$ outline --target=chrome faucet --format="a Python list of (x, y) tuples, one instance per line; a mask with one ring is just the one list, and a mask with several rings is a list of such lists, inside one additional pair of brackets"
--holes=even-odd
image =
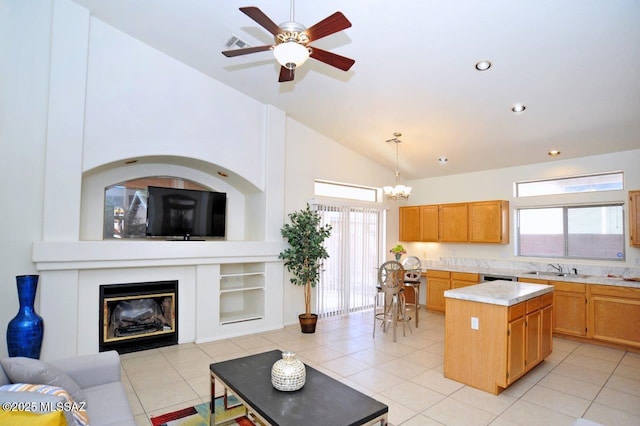
[(555, 264), (557, 265), (551, 264), (547, 264), (556, 270), (559, 272), (557, 273), (563, 273), (563, 269), (561, 264)]

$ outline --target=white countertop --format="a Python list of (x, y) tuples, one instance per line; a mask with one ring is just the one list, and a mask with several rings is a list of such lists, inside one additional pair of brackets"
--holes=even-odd
[(564, 276), (546, 275), (539, 275), (529, 274), (522, 270), (461, 266), (441, 265), (433, 262), (432, 264), (423, 268), (423, 273), (430, 269), (433, 270), (440, 270), (452, 272), (463, 272), (485, 274), (511, 276), (518, 278), (533, 278), (547, 280), (573, 282), (578, 283), (608, 285), (621, 287), (640, 288), (640, 281), (634, 281), (640, 278), (634, 277), (628, 278), (591, 275), (579, 275), (575, 276), (571, 275)]
[(484, 303), (506, 306), (511, 306), (546, 293), (552, 292), (554, 287), (550, 285), (537, 284), (499, 280), (497, 281), (486, 282), (475, 285), (444, 291), (444, 297), (449, 298)]

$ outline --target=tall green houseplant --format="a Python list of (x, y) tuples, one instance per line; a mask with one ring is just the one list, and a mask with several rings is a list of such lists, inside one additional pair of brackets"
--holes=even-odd
[(279, 254), (279, 258), (285, 260), (284, 265), (292, 275), (290, 282), (295, 285), (305, 286), (304, 294), (305, 302), (305, 313), (299, 316), (302, 325), (304, 319), (317, 318), (317, 315), (311, 313), (311, 288), (316, 286), (319, 281), (323, 260), (330, 257), (323, 244), (324, 240), (330, 236), (332, 227), (328, 224), (320, 226), (321, 217), (319, 213), (310, 209), (308, 203), (306, 208), (289, 214), (290, 223), (284, 225), (281, 230), (281, 235), (289, 242), (289, 247)]

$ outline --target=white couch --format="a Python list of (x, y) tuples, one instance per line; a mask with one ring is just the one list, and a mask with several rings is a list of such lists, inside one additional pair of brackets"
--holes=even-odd
[[(17, 382), (10, 379), (18, 379), (20, 383), (27, 383), (49, 385), (60, 387), (66, 390), (75, 399), (85, 399), (77, 405), (85, 407), (91, 426), (132, 426), (136, 425), (121, 379), (120, 356), (115, 350), (91, 355), (87, 355), (47, 362), (25, 358), (3, 358), (0, 362), (0, 386)], [(28, 402), (41, 401), (46, 397), (50, 397), (54, 395), (35, 395), (31, 392), (20, 392), (0, 391), (0, 401), (5, 402), (23, 401)], [(64, 413), (69, 425), (74, 425), (75, 421), (70, 413)]]

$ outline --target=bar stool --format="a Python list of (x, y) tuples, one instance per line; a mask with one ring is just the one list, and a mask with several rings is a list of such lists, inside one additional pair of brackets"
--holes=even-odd
[[(406, 314), (406, 309), (404, 299), (404, 276), (405, 272), (402, 264), (396, 261), (387, 261), (378, 269), (378, 281), (379, 285), (374, 308), (374, 325), (373, 336), (375, 339), (375, 330), (378, 320), (382, 321), (383, 332), (386, 332), (390, 326), (393, 328), (393, 341), (397, 342), (396, 331), (396, 327), (399, 320), (403, 324), (403, 336), (406, 336), (405, 328), (408, 324), (410, 332), (412, 332), (410, 325), (411, 317)], [(377, 307), (378, 305), (377, 300), (381, 293), (384, 297), (383, 312), (378, 312)]]
[(419, 303), (420, 299), (420, 291), (422, 268), (420, 259), (416, 256), (409, 256), (403, 260), (402, 264), (405, 271), (404, 278), (404, 285), (412, 289), (414, 297), (414, 301), (413, 305), (415, 310), (415, 325), (418, 329), (419, 317), (419, 311), (420, 307)]

